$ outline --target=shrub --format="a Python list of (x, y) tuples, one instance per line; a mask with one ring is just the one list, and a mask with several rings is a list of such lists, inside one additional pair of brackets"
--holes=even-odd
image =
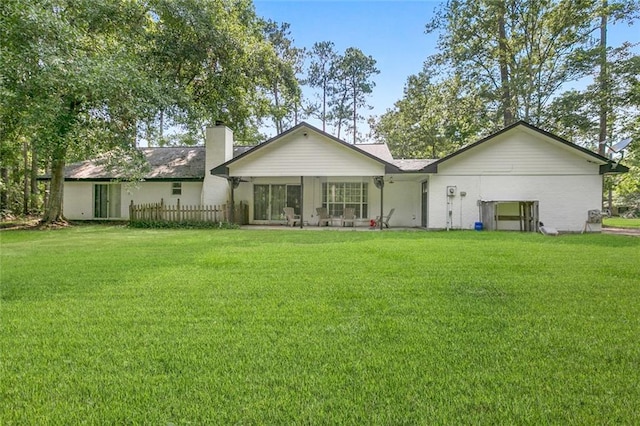
[(136, 220), (129, 222), (129, 227), (134, 228), (143, 228), (166, 229), (238, 229), (240, 225), (228, 222), (195, 221), (180, 221), (178, 222), (174, 221), (152, 220)]

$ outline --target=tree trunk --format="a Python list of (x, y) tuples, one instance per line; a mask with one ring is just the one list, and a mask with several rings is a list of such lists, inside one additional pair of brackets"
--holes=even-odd
[(8, 210), (8, 200), (9, 200), (7, 187), (9, 187), (9, 172), (8, 168), (3, 166), (4, 167), (0, 167), (0, 180), (2, 184), (0, 187), (0, 210)]
[(36, 150), (36, 145), (32, 140), (31, 147), (31, 158), (30, 181), (31, 185), (30, 194), (30, 212), (33, 213), (37, 212), (39, 209), (38, 201), (39, 192), (37, 176), (38, 174), (38, 158)]
[(340, 139), (341, 129), (343, 121), (346, 119), (345, 114), (345, 104), (349, 93), (348, 88), (345, 88), (343, 92), (342, 91), (342, 96), (338, 105), (338, 121), (337, 134), (337, 138)]
[(280, 110), (279, 99), (279, 91), (277, 83), (274, 83), (273, 89), (274, 101), (274, 108), (273, 117), (274, 123), (276, 127), (276, 132), (279, 136), (283, 131), (282, 127), (283, 127), (282, 119), (280, 117), (280, 113), (279, 108)]
[(356, 104), (357, 96), (357, 90), (354, 82), (353, 95), (353, 144), (355, 145), (357, 141), (357, 102)]
[(323, 94), (322, 115), (322, 128), (323, 132), (326, 132), (326, 105), (327, 99), (326, 101), (327, 92), (327, 88), (326, 79), (323, 83)]
[(604, 156), (606, 153), (606, 149), (605, 142), (607, 138), (608, 98), (608, 85), (607, 54), (606, 50), (607, 46), (607, 12), (608, 2), (607, 0), (603, 0), (602, 4), (603, 10), (601, 17), (600, 34), (600, 77), (599, 75), (600, 90), (599, 139), (598, 153)]
[(22, 194), (23, 198), (22, 203), (22, 213), (27, 216), (29, 212), (30, 187), (29, 182), (30, 173), (28, 172), (29, 168), (29, 155), (28, 142), (24, 139), (22, 148), (23, 160), (22, 187)]
[(499, 40), (499, 57), (501, 86), (501, 93), (503, 113), (503, 123), (505, 127), (509, 125), (513, 122), (513, 113), (512, 109), (509, 83), (508, 60), (507, 61), (508, 55), (506, 39), (505, 17), (504, 3), (499, 6), (498, 24)]
[(65, 163), (64, 156), (52, 160), (50, 187), (48, 201), (42, 222), (46, 223), (64, 222), (63, 211), (64, 172)]
[[(48, 180), (44, 182), (44, 190), (42, 202), (43, 210), (44, 211), (47, 207), (49, 203), (49, 197), (51, 185), (51, 180)], [(49, 162), (48, 161), (45, 167), (45, 174), (51, 176), (51, 166)]]

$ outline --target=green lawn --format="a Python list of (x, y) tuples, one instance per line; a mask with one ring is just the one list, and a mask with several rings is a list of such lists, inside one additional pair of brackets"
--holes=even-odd
[(640, 228), (640, 218), (630, 218), (613, 217), (609, 218), (604, 218), (603, 223), (605, 226), (623, 228)]
[(346, 232), (145, 230), (96, 226), (86, 226), (52, 231), (5, 231), (1, 233), (1, 304), (0, 424), (333, 424), (640, 424), (640, 238), (609, 235), (565, 235), (553, 238), (537, 234), (473, 232)]

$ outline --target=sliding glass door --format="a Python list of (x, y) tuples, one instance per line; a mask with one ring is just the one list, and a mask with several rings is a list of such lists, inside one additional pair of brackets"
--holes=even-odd
[(300, 214), (300, 204), (301, 194), (300, 185), (268, 184), (256, 184), (254, 187), (254, 220), (265, 221), (284, 220), (284, 207), (293, 207), (296, 214)]
[(121, 218), (121, 184), (96, 184), (94, 187), (94, 218)]

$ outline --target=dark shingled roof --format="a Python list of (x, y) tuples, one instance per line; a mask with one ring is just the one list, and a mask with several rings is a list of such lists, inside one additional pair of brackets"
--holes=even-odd
[[(149, 164), (149, 171), (143, 175), (143, 179), (148, 180), (203, 180), (205, 171), (205, 148), (201, 146), (193, 147), (157, 147), (140, 149)], [(101, 159), (94, 159), (71, 164), (65, 168), (65, 180), (106, 180), (126, 178), (125, 174), (110, 169)], [(251, 146), (239, 146), (234, 148), (234, 157), (252, 148)]]

